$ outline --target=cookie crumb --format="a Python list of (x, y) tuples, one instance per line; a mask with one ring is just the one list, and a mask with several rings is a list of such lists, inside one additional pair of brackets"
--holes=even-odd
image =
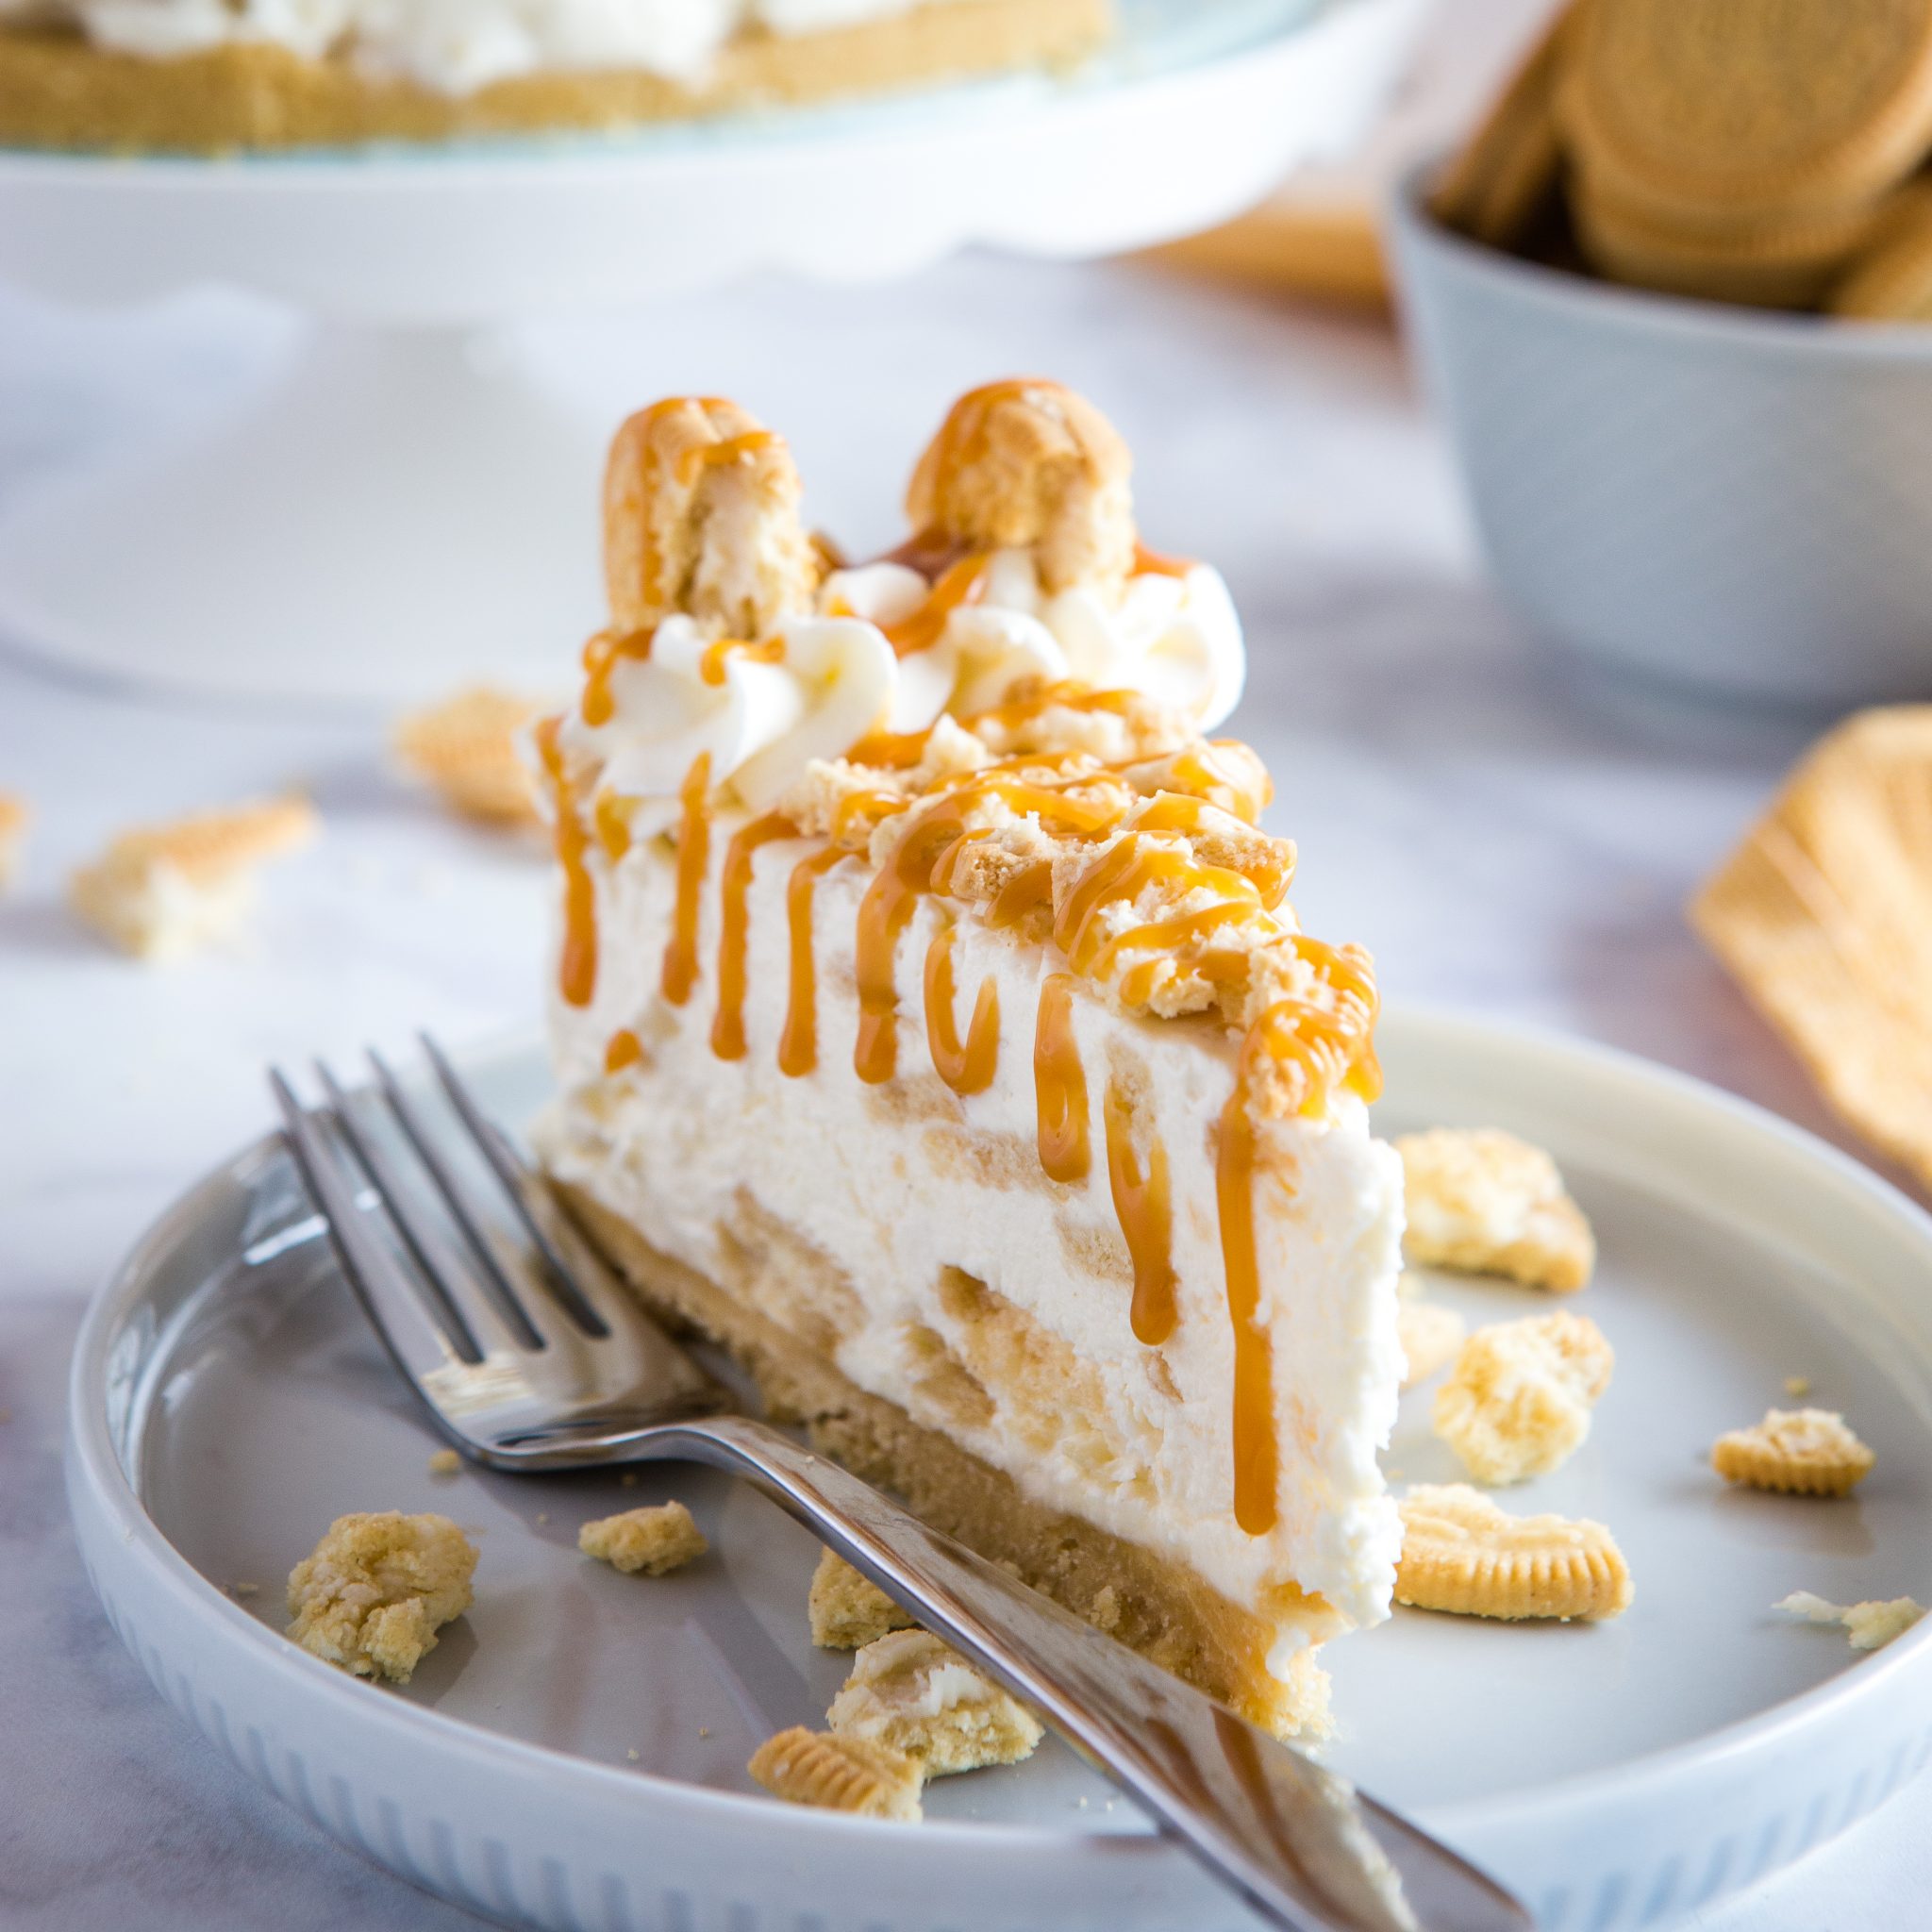
[(762, 1743), (747, 1764), (751, 1776), (768, 1790), (787, 1802), (849, 1812), (858, 1815), (917, 1823), (923, 1816), (920, 1801), (921, 1769), (911, 1758), (888, 1746), (863, 1739), (811, 1732), (795, 1725)]
[(463, 1613), (475, 1600), (471, 1583), (478, 1554), (458, 1527), (443, 1515), (386, 1512), (343, 1515), (336, 1520), (311, 1554), (292, 1569), (288, 1584), (289, 1636), (310, 1653), (354, 1674), (408, 1682), (420, 1659), (437, 1644), (437, 1629)]
[(1614, 1617), (1629, 1607), (1634, 1592), (1627, 1566), (1609, 1530), (1601, 1524), (1552, 1515), (1515, 1517), (1466, 1484), (1412, 1488), (1399, 1505), (1406, 1531), (1395, 1588), (1396, 1601), (1414, 1607), (1511, 1621), (1532, 1619), (1597, 1620)]
[(1044, 1732), (1033, 1714), (930, 1632), (912, 1628), (885, 1635), (858, 1652), (849, 1679), (827, 1711), (827, 1724), (836, 1735), (886, 1744), (917, 1761), (927, 1778), (1021, 1760), (1031, 1755)]
[(1437, 1391), (1432, 1413), (1434, 1431), (1450, 1445), (1477, 1482), (1492, 1485), (1514, 1483), (1557, 1468), (1588, 1438), (1591, 1409), (1608, 1386), (1615, 1359), (1609, 1343), (1591, 1319), (1565, 1311), (1482, 1327), (1465, 1343), (1447, 1380)]
[(1875, 1454), (1854, 1434), (1838, 1412), (1808, 1408), (1788, 1411), (1772, 1408), (1758, 1424), (1722, 1435), (1711, 1447), (1710, 1464), (1726, 1482), (1772, 1491), (1824, 1497), (1840, 1497), (1849, 1493), (1875, 1466)]
[(1786, 1376), (1783, 1383), (1784, 1391), (1788, 1397), (1794, 1399), (1801, 1399), (1809, 1394), (1812, 1385), (1809, 1377), (1800, 1374)]
[(461, 1466), (461, 1458), (458, 1451), (453, 1448), (446, 1447), (434, 1452), (428, 1458), (427, 1465), (431, 1474), (441, 1476), (454, 1475), (459, 1473)]
[(1591, 1280), (1596, 1254), (1593, 1235), (1581, 1210), (1568, 1193), (1555, 1162), (1545, 1151), (1502, 1131), (1439, 1128), (1398, 1138), (1394, 1144), (1404, 1163), (1407, 1221), (1404, 1254), (1416, 1263), (1508, 1278), (1560, 1293), (1580, 1290)]
[(609, 1564), (627, 1574), (641, 1572), (654, 1576), (668, 1574), (704, 1554), (709, 1546), (684, 1504), (674, 1501), (658, 1506), (641, 1507), (584, 1524), (577, 1534), (580, 1552)]
[(286, 798), (196, 814), (167, 824), (132, 829), (118, 836), (99, 859), (71, 874), (69, 900), (75, 916), (121, 950), (148, 963), (173, 962), (235, 932), (253, 904), (256, 874), (264, 862), (313, 841), (321, 824), (312, 807), (301, 799)]
[(1772, 1607), (1776, 1610), (1797, 1615), (1812, 1623), (1839, 1623), (1846, 1628), (1852, 1649), (1869, 1652), (1881, 1647), (1915, 1625), (1925, 1614), (1924, 1607), (1909, 1597), (1864, 1602), (1847, 1606), (1835, 1605), (1809, 1591), (1794, 1591)]
[(828, 1547), (823, 1550), (809, 1588), (808, 1609), (812, 1643), (821, 1648), (858, 1650), (894, 1630), (911, 1627), (916, 1620)]
[(533, 826), (541, 822), (530, 771), (518, 750), (519, 734), (535, 720), (542, 707), (539, 700), (479, 685), (460, 691), (434, 707), (406, 715), (394, 730), (393, 746), (400, 762), (432, 788), (450, 809), (479, 823), (505, 828)]

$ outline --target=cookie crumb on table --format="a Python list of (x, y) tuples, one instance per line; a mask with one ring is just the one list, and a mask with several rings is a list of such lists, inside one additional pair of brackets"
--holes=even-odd
[(321, 824), (312, 807), (299, 798), (283, 798), (195, 814), (170, 823), (131, 829), (118, 836), (100, 858), (71, 874), (69, 901), (76, 916), (120, 950), (150, 963), (173, 962), (235, 932), (252, 907), (256, 875), (262, 863), (313, 841)]
[(504, 827), (535, 826), (540, 821), (531, 772), (518, 750), (518, 735), (535, 720), (542, 706), (538, 699), (478, 685), (460, 691), (432, 707), (408, 714), (398, 724), (392, 740), (397, 757), (411, 773), (427, 783), (450, 808), (479, 823)]

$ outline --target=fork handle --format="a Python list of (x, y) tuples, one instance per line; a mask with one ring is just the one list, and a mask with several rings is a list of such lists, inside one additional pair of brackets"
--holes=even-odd
[(1331, 1772), (1239, 1718), (915, 1517), (863, 1481), (766, 1424), (738, 1416), (661, 1425), (637, 1449), (723, 1468), (752, 1482), (929, 1627), (1036, 1710), (1087, 1759), (1114, 1780), (1213, 1874), (1274, 1924), (1305, 1932), (1531, 1932), (1531, 1921), (1515, 1900), (1457, 1856)]

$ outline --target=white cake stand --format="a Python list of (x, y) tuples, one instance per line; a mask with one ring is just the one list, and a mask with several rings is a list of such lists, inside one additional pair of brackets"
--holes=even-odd
[(841, 281), (902, 275), (970, 242), (1068, 258), (1137, 247), (1201, 227), (1249, 204), (1297, 163), (1332, 153), (1357, 134), (1391, 85), (1423, 0), (1127, 0), (1119, 45), (1071, 80), (1008, 79), (838, 110), (750, 117), (608, 140), (519, 141), (220, 160), (0, 154), (0, 264), (10, 278), (58, 296), (125, 303), (204, 283), (239, 286), (300, 306), (321, 320), (314, 347), (281, 388), (248, 411), (169, 448), (61, 476), (0, 521), (0, 634), (70, 665), (209, 693), (366, 703), (413, 698), (478, 675), (547, 686), (596, 618), (593, 494), (605, 424), (584, 424), (525, 379), (510, 359), (479, 355), (479, 332), (549, 310), (635, 303), (768, 267)]

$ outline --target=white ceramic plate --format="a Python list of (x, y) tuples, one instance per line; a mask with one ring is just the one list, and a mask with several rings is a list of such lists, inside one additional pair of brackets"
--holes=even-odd
[[(158, 1226), (91, 1310), (74, 1363), (69, 1488), (86, 1559), (111, 1620), (168, 1697), (240, 1763), (329, 1830), (415, 1881), (488, 1913), (550, 1926), (1008, 1932), (1043, 1925), (1121, 1932), (1248, 1923), (1058, 1744), (1021, 1768), (942, 1782), (919, 1830), (783, 1807), (752, 1794), (743, 1761), (770, 1730), (820, 1718), (846, 1666), (806, 1641), (804, 1604), (814, 1541), (753, 1493), (698, 1471), (540, 1480), (429, 1474), (432, 1440), (360, 1324), (272, 1139), (202, 1183)], [(1516, 1886), (1549, 1930), (1648, 1924), (1720, 1896), (1822, 1841), (1888, 1795), (1932, 1753), (1932, 1622), (1865, 1658), (1837, 1632), (1773, 1616), (1769, 1605), (1798, 1587), (1843, 1600), (1932, 1593), (1932, 1220), (1862, 1169), (1803, 1133), (1704, 1086), (1596, 1048), (1414, 1011), (1386, 1016), (1384, 1132), (1434, 1123), (1504, 1124), (1552, 1148), (1599, 1230), (1600, 1275), (1579, 1300), (1616, 1344), (1619, 1368), (1586, 1447), (1511, 1502), (1600, 1517), (1615, 1527), (1637, 1577), (1636, 1607), (1608, 1626), (1504, 1626), (1407, 1611), (1331, 1651), (1343, 1732), (1331, 1759)], [(401, 1693), (350, 1681), (280, 1638), (279, 1580), (337, 1512), (390, 1507), (449, 1512), (479, 1541), (478, 1601)], [(1779, 1403), (1793, 1374), (1875, 1445), (1879, 1467), (1852, 1502), (1823, 1504), (1725, 1491), (1705, 1463), (1711, 1438)], [(657, 1583), (623, 1577), (574, 1553), (582, 1519), (674, 1493), (691, 1503), (715, 1545), (705, 1563)], [(469, 1062), (493, 1108), (514, 1119), (541, 1096), (542, 1058), (528, 1044)], [(1409, 1482), (1453, 1475), (1419, 1392), (1408, 1397), (1387, 1460)], [(1482, 1319), (1550, 1306), (1530, 1291), (1438, 1283), (1437, 1292)]]

